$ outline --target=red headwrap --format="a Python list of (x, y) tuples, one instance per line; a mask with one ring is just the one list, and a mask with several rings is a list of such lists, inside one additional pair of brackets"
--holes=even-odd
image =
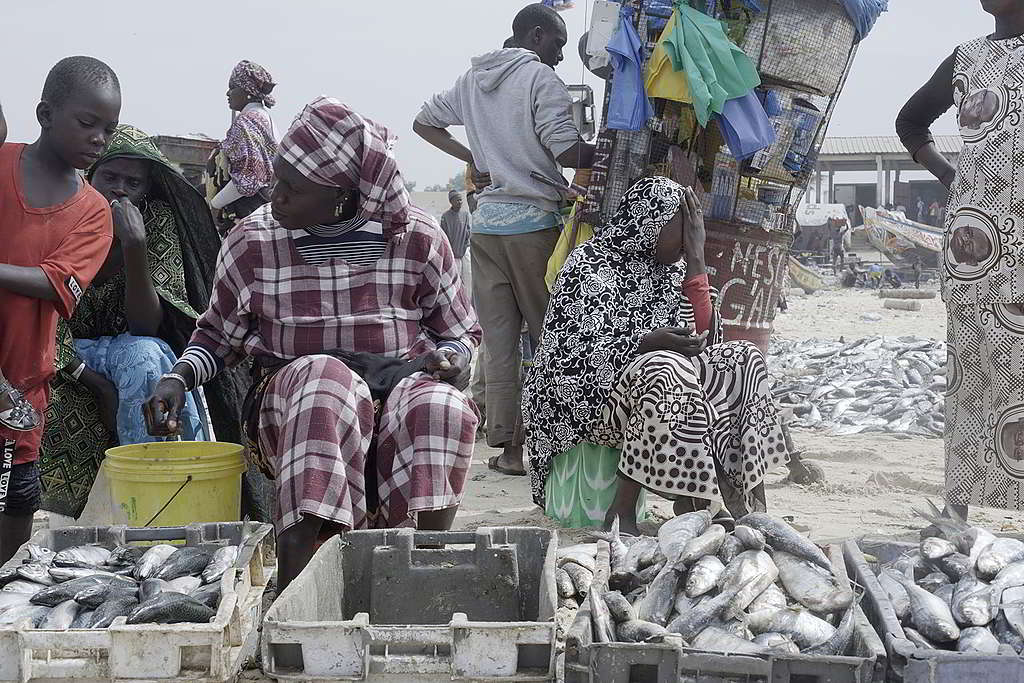
[(359, 216), (382, 224), (385, 236), (403, 232), (409, 220), (409, 197), (392, 151), (395, 139), (385, 127), (363, 117), (335, 99), (322, 96), (305, 107), (295, 120), (279, 145), (279, 156), (314, 183), (331, 187), (357, 188), (360, 196)]

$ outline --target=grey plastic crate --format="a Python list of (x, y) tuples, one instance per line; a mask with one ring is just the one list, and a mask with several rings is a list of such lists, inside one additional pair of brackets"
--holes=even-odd
[(909, 683), (1004, 683), (1024, 681), (1024, 659), (1016, 656), (977, 656), (945, 651), (931, 651), (918, 649), (907, 639), (886, 592), (877, 580), (874, 568), (865, 556), (865, 551), (880, 563), (889, 563), (917, 546), (912, 543), (895, 542), (889, 539), (867, 537), (857, 541), (849, 540), (842, 546), (848, 571), (865, 592), (862, 606), (870, 622), (881, 636), (888, 656), (889, 667), (888, 680)]
[(449, 681), (549, 681), (555, 679), (555, 563), (557, 533), (543, 528), (481, 528), (473, 532), (417, 532), (411, 529), (357, 531), (329, 539), (268, 611), (264, 621), (262, 641), (263, 665), (267, 677), (291, 681), (414, 681), (418, 683)]
[[(882, 683), (886, 668), (885, 648), (859, 606), (856, 613), (855, 639), (848, 656), (830, 657), (797, 655), (767, 656), (730, 654), (722, 655), (682, 647), (681, 641), (674, 635), (663, 644), (581, 643), (589, 640), (590, 634), (578, 635), (572, 632), (566, 649), (565, 683)], [(835, 575), (842, 581), (848, 580), (843, 564), (842, 549), (838, 546), (830, 546), (829, 553)], [(607, 569), (600, 564), (608, 559), (599, 543), (598, 561), (599, 569), (594, 581), (607, 581)]]
[[(209, 624), (127, 625), (121, 616), (108, 629), (59, 631), (0, 627), (0, 681), (33, 681), (86, 683), (170, 680), (198, 683), (223, 683), (236, 679), (245, 660), (256, 653), (265, 588), (275, 569), (273, 527), (257, 523), (240, 551), (235, 571), (227, 571), (221, 580), (222, 597), (215, 617)], [(123, 544), (147, 545), (165, 543), (212, 547), (240, 544), (243, 532), (243, 522), (194, 524), (182, 527), (148, 528), (112, 527), (71, 527), (37, 532), (30, 542), (58, 550), (81, 544), (99, 544), (109, 548)], [(29, 555), (24, 545), (6, 566), (22, 563)]]

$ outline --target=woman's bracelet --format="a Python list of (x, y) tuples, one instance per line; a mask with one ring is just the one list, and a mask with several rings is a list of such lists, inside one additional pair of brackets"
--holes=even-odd
[(160, 381), (169, 380), (175, 380), (181, 383), (185, 391), (187, 392), (190, 390), (189, 385), (185, 377), (178, 373), (173, 372), (169, 372), (164, 374), (160, 377)]

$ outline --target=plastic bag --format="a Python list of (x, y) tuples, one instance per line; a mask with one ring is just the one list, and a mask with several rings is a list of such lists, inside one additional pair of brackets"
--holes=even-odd
[(868, 35), (879, 16), (888, 9), (888, 0), (842, 0), (844, 6), (855, 26), (858, 43)]

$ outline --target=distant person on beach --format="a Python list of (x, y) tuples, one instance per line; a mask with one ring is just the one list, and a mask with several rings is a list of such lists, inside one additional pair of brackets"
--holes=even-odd
[(921, 258), (919, 256), (914, 258), (913, 265), (914, 281), (916, 289), (920, 289), (921, 282), (922, 272)]
[[(0, 273), (0, 365), (6, 377), (0, 392), (28, 402), (36, 413), (44, 416), (49, 398), (49, 383), (55, 372), (57, 317), (69, 318), (107, 256), (113, 233), (110, 203), (82, 178), (81, 172), (97, 161), (114, 131), (120, 115), (121, 96), (119, 80), (109, 66), (93, 58), (81, 56), (62, 59), (48, 73), (36, 112), (41, 131), (34, 144), (5, 144), (0, 150), (0, 223), (3, 227), (5, 244)], [(6, 562), (31, 535), (33, 517), (41, 503), (39, 456), (42, 427), (25, 430), (0, 425), (0, 563)]]
[[(439, 149), (469, 164), (474, 164), (486, 181), (476, 177), (478, 209), (474, 214), (471, 242), (474, 296), (483, 330), (485, 351), (487, 443), (503, 452), (487, 461), (489, 469), (509, 475), (525, 475), (521, 404), (522, 364), (520, 333), (525, 321), (531, 346), (537, 345), (549, 296), (545, 280), (548, 260), (558, 240), (563, 223), (560, 211), (566, 196), (556, 186), (565, 185), (562, 167), (586, 168), (591, 166), (595, 148), (583, 141), (571, 114), (571, 95), (553, 69), (562, 61), (567, 32), (564, 20), (551, 8), (535, 2), (522, 9), (513, 20), (513, 46), (474, 57), (471, 68), (449, 90), (429, 98), (416, 118), (413, 131)], [(465, 126), (469, 148), (457, 141), (447, 129), (452, 126)], [(548, 182), (537, 180), (533, 174), (541, 174)]]
[(898, 289), (902, 287), (902, 280), (896, 272), (890, 269), (885, 269), (883, 273), (883, 287), (891, 289)]
[(472, 291), (470, 261), (468, 257), (468, 252), (471, 224), (471, 218), (469, 213), (463, 206), (463, 199), (461, 193), (455, 189), (448, 193), (450, 208), (442, 214), (439, 221), (442, 230), (448, 238), (461, 275), (462, 283), (468, 294)]
[(269, 201), (274, 179), (272, 165), (277, 148), (277, 133), (269, 109), (274, 106), (275, 100), (271, 93), (277, 85), (264, 67), (244, 59), (235, 66), (229, 78), (226, 95), (229, 108), (236, 114), (226, 135), (208, 164), (208, 194), (222, 233)]
[[(1016, 325), (991, 311), (1024, 303), (1024, 269), (1019, 256), (1024, 237), (1024, 184), (1012, 181), (1024, 172), (1024, 122), (1017, 112), (1024, 59), (1024, 4), (1018, 0), (981, 0), (981, 8), (996, 20), (993, 33), (961, 44), (943, 61), (929, 81), (911, 97), (896, 119), (896, 131), (915, 161), (927, 169), (949, 189), (948, 215), (938, 215), (947, 235), (939, 270), (947, 317), (949, 388), (947, 392), (945, 442), (947, 507), (965, 517), (969, 505), (1024, 510), (1024, 474), (1012, 449), (994, 435), (993, 425), (1012, 418), (1024, 405), (1024, 388), (1017, 371), (1005, 372), (1006, 359), (1024, 358), (1024, 337)], [(955, 168), (938, 149), (930, 131), (931, 125), (950, 108), (955, 106), (964, 146)]]

